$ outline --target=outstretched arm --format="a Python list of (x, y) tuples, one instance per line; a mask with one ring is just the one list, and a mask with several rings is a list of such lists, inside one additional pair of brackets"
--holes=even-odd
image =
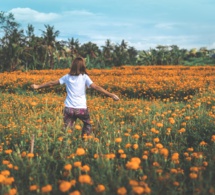
[(99, 86), (94, 83), (93, 83), (89, 86), (92, 88), (110, 97), (117, 101), (118, 99), (119, 101), (119, 97), (118, 96), (114, 94), (109, 92), (103, 88)]
[(42, 88), (49, 87), (53, 86), (58, 85), (60, 84), (59, 80), (54, 80), (56, 81), (50, 81), (46, 83), (39, 85), (33, 84), (30, 86), (34, 89), (38, 89)]

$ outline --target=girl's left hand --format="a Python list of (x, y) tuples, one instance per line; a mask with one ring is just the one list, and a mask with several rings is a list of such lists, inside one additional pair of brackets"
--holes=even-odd
[(39, 87), (39, 85), (33, 84), (32, 83), (31, 88), (36, 89), (40, 88)]

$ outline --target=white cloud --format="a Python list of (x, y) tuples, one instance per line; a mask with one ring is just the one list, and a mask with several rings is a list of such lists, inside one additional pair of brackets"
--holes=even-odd
[(55, 20), (61, 16), (55, 13), (44, 13), (33, 10), (29, 8), (15, 8), (9, 11), (9, 12), (13, 13), (15, 18), (17, 21), (28, 22), (40, 22), (38, 23), (50, 22), (54, 20)]
[(166, 29), (173, 29), (174, 25), (173, 23), (158, 23), (160, 24), (156, 24), (155, 27), (155, 28)]

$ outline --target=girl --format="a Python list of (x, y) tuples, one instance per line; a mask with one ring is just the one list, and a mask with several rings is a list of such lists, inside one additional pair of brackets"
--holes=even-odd
[(81, 120), (83, 122), (82, 135), (90, 135), (92, 132), (89, 113), (87, 108), (86, 99), (86, 87), (94, 89), (112, 98), (117, 101), (119, 98), (118, 96), (114, 94), (109, 92), (101, 87), (95, 84), (90, 78), (87, 73), (84, 59), (80, 57), (77, 57), (72, 63), (69, 74), (67, 74), (62, 77), (58, 80), (48, 82), (40, 85), (33, 84), (30, 86), (34, 89), (38, 89), (46, 87), (49, 87), (61, 84), (65, 84), (66, 86), (67, 95), (65, 101), (64, 100), (65, 107), (63, 113), (63, 117), (65, 128), (69, 127), (72, 128), (73, 124), (77, 119), (77, 118)]

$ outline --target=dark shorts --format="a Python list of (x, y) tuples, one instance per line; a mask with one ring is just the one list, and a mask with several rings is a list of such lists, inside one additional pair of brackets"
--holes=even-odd
[(79, 119), (83, 122), (82, 133), (82, 135), (87, 134), (85, 135), (90, 135), (92, 132), (92, 130), (90, 122), (90, 117), (88, 109), (82, 108), (73, 108), (65, 107), (63, 111), (63, 113), (64, 117), (63, 117), (65, 128), (73, 128), (73, 126), (76, 120)]

